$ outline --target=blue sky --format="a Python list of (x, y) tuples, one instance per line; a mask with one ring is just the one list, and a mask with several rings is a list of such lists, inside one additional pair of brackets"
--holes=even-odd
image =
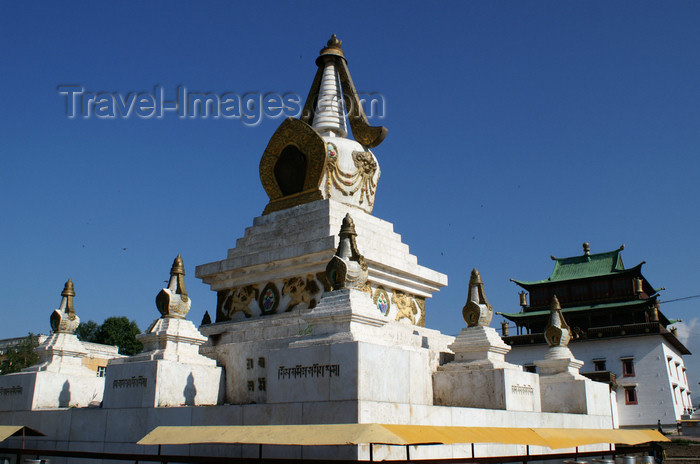
[[(215, 308), (215, 295), (193, 276), (195, 265), (221, 259), (268, 202), (257, 173), (261, 154), (281, 119), (265, 119), (252, 128), (235, 119), (182, 119), (171, 113), (161, 118), (66, 118), (66, 98), (57, 92), (58, 85), (75, 84), (93, 92), (151, 92), (158, 85), (173, 98), (179, 85), (201, 92), (294, 92), (305, 98), (316, 69), (314, 60), (332, 32), (342, 40), (353, 78), (360, 91), (382, 93), (386, 102), (385, 119), (372, 121), (390, 128), (385, 142), (374, 150), (382, 170), (374, 214), (393, 223), (421, 264), (448, 274), (450, 284), (427, 303), (427, 326), (455, 335), (464, 324), (461, 315), (470, 269), (479, 268), (495, 311), (517, 312), (518, 288), (507, 279), (537, 280), (549, 276), (553, 263), (548, 257), (580, 254), (583, 241), (590, 241), (593, 253), (627, 245), (622, 257), (629, 268), (645, 259), (644, 273), (654, 286), (665, 286), (664, 301), (700, 294), (698, 230), (700, 153), (700, 5), (693, 2), (455, 2), (326, 4), (293, 2), (261, 3), (154, 1), (145, 3), (5, 2), (0, 20), (2, 111), (0, 115), (0, 211), (3, 233), (0, 274), (4, 322), (0, 338), (49, 331), (49, 313), (57, 307), (65, 279), (75, 280), (77, 313), (85, 321), (126, 314), (144, 329), (158, 314), (153, 302), (177, 253), (183, 253), (194, 322)], [(698, 298), (661, 305), (668, 317), (684, 319), (691, 350), (699, 351)], [(700, 380), (696, 356), (690, 361), (691, 384)]]

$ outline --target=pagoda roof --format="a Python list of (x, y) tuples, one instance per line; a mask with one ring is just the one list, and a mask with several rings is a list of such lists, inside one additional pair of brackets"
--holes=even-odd
[(641, 266), (645, 263), (643, 262), (631, 269), (625, 269), (621, 256), (621, 252), (624, 246), (621, 246), (618, 250), (611, 251), (593, 254), (586, 252), (582, 255), (564, 258), (559, 258), (551, 257), (555, 262), (554, 270), (550, 276), (546, 279), (538, 281), (522, 281), (511, 279), (515, 283), (524, 287), (536, 285), (597, 277), (609, 276), (626, 272), (641, 271)]
[[(563, 314), (583, 311), (602, 310), (613, 308), (629, 308), (648, 304), (648, 300), (632, 300), (620, 302), (586, 305), (567, 307), (561, 309)], [(548, 309), (544, 310), (527, 312), (507, 313), (497, 312), (497, 314), (514, 321), (517, 319), (524, 319), (541, 316), (549, 316), (551, 310)]]

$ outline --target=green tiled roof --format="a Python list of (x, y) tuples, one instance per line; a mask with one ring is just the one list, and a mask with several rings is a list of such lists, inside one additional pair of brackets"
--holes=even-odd
[[(648, 300), (633, 300), (614, 303), (598, 304), (570, 307), (561, 309), (562, 313), (568, 313), (603, 309), (628, 307), (640, 305), (648, 303)], [(509, 313), (496, 313), (510, 319), (515, 319), (549, 315), (551, 310), (542, 310), (540, 311)]]
[(577, 279), (607, 275), (620, 271), (625, 271), (620, 252), (622, 250), (615, 250), (615, 251), (564, 258), (555, 258), (555, 267), (550, 277), (544, 280), (529, 282), (512, 280), (519, 285), (528, 285)]

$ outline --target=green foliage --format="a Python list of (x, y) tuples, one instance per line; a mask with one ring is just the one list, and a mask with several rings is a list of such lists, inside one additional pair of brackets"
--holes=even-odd
[(108, 318), (100, 325), (91, 320), (85, 323), (80, 323), (75, 333), (78, 338), (83, 341), (111, 345), (115, 345), (119, 347), (119, 353), (125, 355), (133, 355), (141, 352), (143, 345), (136, 339), (136, 335), (141, 333), (136, 323), (123, 316), (121, 317), (112, 317)]
[(126, 317), (111, 317), (106, 319), (100, 327), (98, 331), (97, 337), (100, 343), (111, 345), (117, 345), (119, 348), (119, 353), (125, 355), (134, 355), (141, 352), (143, 348), (143, 344), (136, 339), (136, 335), (141, 333), (135, 321), (131, 321)]
[(18, 372), (23, 369), (37, 363), (39, 359), (34, 350), (38, 345), (38, 339), (36, 335), (29, 333), (27, 338), (23, 340), (20, 344), (15, 347), (8, 349), (2, 357), (0, 364), (0, 374), (8, 374)]
[(79, 340), (88, 342), (99, 343), (98, 338), (99, 331), (100, 325), (90, 319), (88, 322), (81, 322), (75, 332), (75, 334)]

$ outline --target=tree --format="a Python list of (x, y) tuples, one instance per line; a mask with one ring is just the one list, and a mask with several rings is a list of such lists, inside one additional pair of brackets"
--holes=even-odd
[(98, 338), (99, 331), (100, 325), (90, 319), (88, 322), (81, 322), (75, 332), (75, 334), (79, 340), (87, 342), (99, 343)]
[(125, 355), (133, 355), (141, 352), (143, 345), (136, 339), (136, 335), (141, 333), (135, 321), (130, 321), (126, 316), (108, 318), (100, 325), (91, 320), (85, 323), (81, 322), (74, 334), (82, 341), (111, 345), (115, 345), (119, 347), (119, 353)]
[(99, 328), (97, 335), (98, 343), (119, 346), (119, 353), (125, 355), (134, 355), (141, 352), (143, 348), (143, 344), (136, 339), (136, 335), (141, 333), (135, 321), (131, 321), (126, 317), (123, 316), (119, 317), (108, 317)]
[(18, 372), (25, 368), (38, 363), (39, 359), (34, 350), (38, 345), (38, 337), (30, 332), (27, 337), (18, 345), (6, 351), (0, 363), (0, 374), (8, 374)]

